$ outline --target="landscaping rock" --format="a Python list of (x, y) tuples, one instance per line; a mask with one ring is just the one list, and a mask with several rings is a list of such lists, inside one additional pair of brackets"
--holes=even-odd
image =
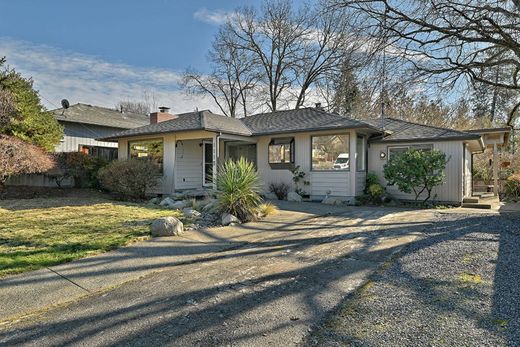
[(150, 226), (152, 236), (176, 236), (182, 234), (184, 231), (183, 223), (175, 217), (164, 217), (155, 220)]
[(161, 206), (167, 207), (171, 207), (175, 202), (172, 198), (168, 197), (166, 197), (166, 198), (162, 200), (159, 204)]
[(175, 193), (171, 195), (171, 197), (172, 199), (177, 201), (178, 200), (184, 200), (185, 198), (185, 194), (183, 193)]
[(278, 200), (278, 197), (276, 196), (277, 195), (271, 192), (269, 192), (264, 194), (265, 199), (272, 200)]
[(287, 196), (287, 200), (289, 201), (296, 202), (301, 202), (302, 200), (302, 196), (295, 192), (289, 192)]
[(155, 197), (151, 199), (150, 199), (148, 203), (151, 204), (159, 204), (161, 202), (160, 198), (156, 197)]
[(193, 218), (197, 218), (201, 216), (201, 213), (198, 211), (194, 209), (190, 208), (183, 208), (182, 213), (187, 217)]
[(341, 198), (335, 197), (326, 196), (322, 201), (323, 204), (332, 205), (341, 205), (343, 204), (343, 200)]
[(187, 202), (185, 201), (174, 201), (169, 207), (173, 209), (182, 209), (186, 207), (187, 206)]
[(236, 224), (240, 224), (241, 222), (237, 217), (233, 215), (228, 213), (224, 213), (221, 218), (222, 222), (222, 225), (229, 225), (233, 223)]

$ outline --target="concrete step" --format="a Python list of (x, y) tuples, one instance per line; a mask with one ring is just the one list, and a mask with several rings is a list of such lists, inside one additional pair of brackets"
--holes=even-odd
[(493, 197), (494, 197), (494, 193), (490, 192), (475, 192), (473, 195), (476, 197), (484, 198)]
[(466, 197), (463, 199), (463, 203), (479, 203), (479, 197)]
[(469, 208), (486, 209), (491, 209), (491, 204), (483, 203), (463, 203), (462, 206), (464, 208)]

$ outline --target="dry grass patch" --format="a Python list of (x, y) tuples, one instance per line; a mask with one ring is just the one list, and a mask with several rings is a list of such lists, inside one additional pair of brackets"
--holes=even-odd
[(100, 197), (82, 198), (54, 198), (7, 200), (0, 201), (0, 277), (11, 274), (32, 270), (65, 262), (114, 249), (130, 242), (148, 237), (149, 233), (148, 224), (155, 218), (167, 216), (181, 217), (180, 212), (147, 205), (113, 201)]

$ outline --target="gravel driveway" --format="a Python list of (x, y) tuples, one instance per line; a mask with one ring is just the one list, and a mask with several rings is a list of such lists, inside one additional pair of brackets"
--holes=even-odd
[(401, 256), (380, 272), (360, 290), (346, 299), (339, 309), (307, 339), (305, 345), (326, 346), (346, 345), (351, 346), (520, 346), (520, 215), (440, 214), (436, 223), (424, 233), (424, 237), (406, 247)]

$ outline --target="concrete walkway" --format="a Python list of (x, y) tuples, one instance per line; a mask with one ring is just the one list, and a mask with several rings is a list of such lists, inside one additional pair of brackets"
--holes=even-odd
[[(348, 294), (355, 290), (385, 261), (405, 245), (415, 240), (434, 221), (436, 212), (431, 210), (409, 211), (401, 209), (348, 207), (333, 207), (310, 203), (281, 203), (282, 212), (264, 221), (233, 227), (214, 228), (208, 231), (188, 232), (183, 237), (157, 238), (101, 255), (38, 271), (11, 277), (0, 282), (0, 316), (5, 323), (0, 330), (0, 344), (55, 345), (132, 345), (155, 344), (196, 345), (220, 344), (259, 345), (298, 342), (307, 334), (309, 328), (318, 322)], [(18, 322), (15, 318), (32, 315)]]

